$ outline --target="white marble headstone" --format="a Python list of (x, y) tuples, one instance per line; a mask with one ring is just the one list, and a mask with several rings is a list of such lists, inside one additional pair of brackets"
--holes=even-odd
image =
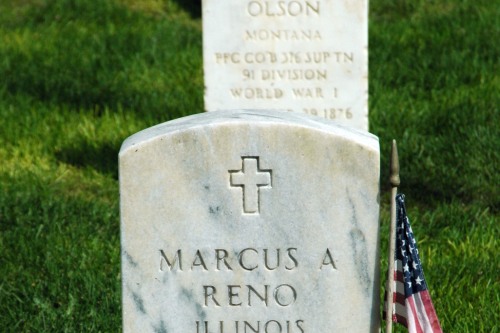
[(215, 333), (280, 333), (377, 332), (379, 327), (378, 215), (379, 211), (379, 147), (377, 138), (368, 133), (335, 125), (325, 120), (297, 113), (261, 111), (221, 111), (196, 115), (161, 124), (133, 135), (124, 142), (119, 156), (120, 170), (122, 272), (124, 332)]
[(308, 113), (367, 131), (368, 127), (368, 0), (236, 0), (203, 0), (203, 43), (205, 86), (205, 109), (209, 111), (235, 109), (277, 109)]

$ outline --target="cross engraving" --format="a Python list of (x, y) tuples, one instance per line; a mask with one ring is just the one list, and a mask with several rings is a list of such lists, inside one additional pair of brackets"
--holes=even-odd
[(230, 176), (230, 187), (241, 187), (243, 195), (243, 212), (249, 214), (259, 214), (260, 210), (260, 199), (259, 194), (260, 188), (271, 188), (271, 170), (260, 169), (259, 164), (259, 157), (242, 157), (242, 170), (229, 170)]

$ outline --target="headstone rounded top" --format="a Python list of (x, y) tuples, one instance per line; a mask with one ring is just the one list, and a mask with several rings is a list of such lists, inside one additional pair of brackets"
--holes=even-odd
[(240, 123), (245, 126), (251, 126), (269, 124), (282, 124), (285, 126), (296, 126), (334, 133), (356, 142), (371, 150), (378, 150), (379, 145), (378, 141), (378, 137), (368, 132), (345, 126), (332, 121), (304, 114), (277, 110), (225, 110), (216, 112), (207, 112), (184, 117), (148, 128), (133, 135), (126, 139), (122, 145), (120, 155), (130, 148), (140, 143), (152, 140), (157, 137), (200, 126), (210, 125), (214, 126)]

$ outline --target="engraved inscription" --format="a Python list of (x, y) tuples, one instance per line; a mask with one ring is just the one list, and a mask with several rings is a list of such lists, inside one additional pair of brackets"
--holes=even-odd
[[(241, 250), (237, 249), (214, 248), (208, 249), (193, 249), (187, 253), (187, 263), (193, 264), (184, 266), (183, 261), (186, 257), (180, 248), (176, 251), (160, 249), (160, 271), (165, 273), (179, 271), (183, 271), (183, 267), (190, 266), (187, 273), (197, 274), (201, 271), (233, 272), (240, 270), (271, 274), (299, 269), (298, 247), (280, 248), (260, 248), (248, 247)], [(293, 307), (304, 298), (311, 296), (300, 293), (301, 286), (294, 286), (288, 282), (254, 283), (248, 283), (238, 274), (239, 278), (222, 284), (217, 280), (207, 281), (197, 287), (197, 303), (203, 308), (224, 308), (228, 309), (243, 308), (278, 308), (283, 309)], [(230, 316), (222, 321), (212, 318), (201, 321), (195, 321), (196, 333), (229, 333), (229, 327), (234, 327), (236, 333), (306, 333), (306, 328), (305, 320), (293, 318), (285, 319), (282, 316), (281, 321), (264, 318), (254, 320), (252, 324), (238, 316)], [(317, 270), (326, 274), (333, 271), (337, 271), (337, 261), (329, 247), (323, 251), (319, 251), (319, 256), (314, 255), (317, 260), (318, 265), (300, 265), (301, 269), (308, 269)], [(259, 170), (258, 157), (243, 157), (242, 172), (254, 171), (254, 173), (270, 171), (271, 170)], [(255, 168), (245, 168), (245, 159)]]
[(263, 51), (259, 52), (215, 52), (214, 57), (215, 63), (220, 65), (241, 64), (316, 64), (353, 64), (355, 60), (355, 56), (353, 52), (337, 51), (302, 52), (294, 52), (288, 51), (284, 52)]
[(271, 188), (271, 170), (260, 169), (259, 164), (259, 157), (242, 157), (242, 170), (229, 170), (230, 176), (230, 187), (242, 187), (243, 203), (243, 212), (249, 214), (259, 214), (260, 210), (260, 199), (259, 194), (260, 188)]
[[(203, 285), (204, 307), (212, 306), (219, 307), (223, 306), (232, 307), (241, 307), (242, 305), (253, 306), (257, 304), (268, 307), (269, 303), (269, 298), (271, 298), (273, 304), (280, 307), (288, 307), (297, 301), (297, 291), (293, 286), (286, 284), (282, 284), (276, 287), (272, 286), (270, 291), (270, 285), (263, 285), (259, 287), (250, 285), (229, 285), (219, 288), (224, 290), (220, 293), (215, 285)], [(254, 300), (252, 302), (252, 296)]]
[[(204, 47), (206, 92), (205, 105), (207, 111), (226, 109), (278, 109), (305, 113), (367, 130), (368, 97), (367, 30), (367, 0), (359, 0), (354, 7), (352, 1), (302, 0), (243, 0), (239, 6), (231, 4), (231, 15), (220, 15), (214, 10), (209, 19), (210, 35), (216, 35), (215, 42)], [(220, 26), (222, 22), (234, 28), (221, 35)]]
[(268, 40), (277, 41), (320, 41), (322, 38), (320, 30), (277, 30), (259, 29), (257, 30), (245, 30), (244, 35), (244, 40), (247, 41), (270, 41)]
[(274, 17), (286, 16), (290, 17), (305, 16), (320, 16), (320, 1), (313, 2), (305, 1), (266, 1), (262, 2), (258, 1), (249, 1), (247, 8), (247, 12), (250, 16), (255, 17), (263, 16)]
[(212, 322), (206, 321), (196, 321), (196, 333), (223, 333), (227, 332), (254, 333), (302, 333), (306, 332), (305, 327), (305, 321), (300, 319), (298, 320), (271, 320), (253, 321), (250, 322), (245, 320), (225, 321)]
[[(163, 249), (159, 249), (160, 259), (160, 264), (159, 268), (161, 272), (182, 271), (185, 269), (189, 271), (239, 271), (243, 270), (249, 272), (258, 269), (264, 269), (268, 271), (274, 271), (278, 269), (281, 271), (289, 271), (297, 269), (298, 265), (297, 252), (297, 248), (293, 247), (285, 249), (266, 249), (258, 249), (251, 247), (240, 250), (232, 250), (217, 248), (212, 251), (203, 251), (199, 249), (195, 251), (186, 253), (179, 249), (175, 252), (167, 251)], [(326, 258), (322, 264), (325, 265)], [(331, 255), (329, 254), (331, 261)]]

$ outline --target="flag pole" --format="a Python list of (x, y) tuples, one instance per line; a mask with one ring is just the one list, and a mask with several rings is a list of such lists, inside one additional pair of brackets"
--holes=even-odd
[(394, 279), (395, 252), (396, 234), (396, 198), (398, 186), (400, 185), (399, 168), (399, 161), (396, 140), (392, 140), (390, 168), (391, 200), (391, 217), (390, 228), (389, 251), (389, 265), (387, 283), (387, 298), (386, 302), (387, 306), (386, 315), (386, 333), (392, 333), (392, 319), (393, 311)]

